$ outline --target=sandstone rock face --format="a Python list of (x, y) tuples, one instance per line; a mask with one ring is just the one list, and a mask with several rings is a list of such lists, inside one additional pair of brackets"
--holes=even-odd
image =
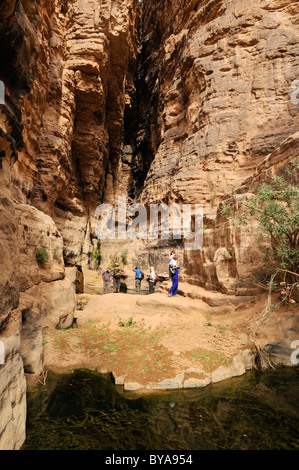
[[(0, 302), (0, 344), (5, 353), (0, 365), (1, 387), (0, 395), (1, 407), (0, 432), (0, 449), (18, 449), (22, 444), (25, 437), (26, 413), (26, 385), (24, 371), (31, 373), (40, 374), (42, 367), (43, 348), (42, 343), (42, 320), (56, 326), (70, 326), (75, 308), (75, 294), (71, 282), (65, 278), (62, 237), (51, 218), (29, 204), (15, 204), (13, 198), (12, 169), (18, 147), (18, 126), (8, 108), (1, 105), (1, 158), (0, 181), (1, 196), (0, 209), (0, 247), (2, 262), (0, 282), (1, 291)], [(37, 255), (43, 255), (38, 264)]]
[[(140, 118), (136, 142), (135, 174), (140, 177), (140, 201), (146, 203), (203, 204), (205, 230), (202, 250), (185, 252), (184, 263), (190, 282), (228, 293), (241, 293), (242, 280), (261, 266), (261, 256), (257, 248), (257, 232), (254, 224), (246, 227), (235, 226), (219, 217), (218, 204), (234, 190), (248, 191), (253, 180), (245, 182), (255, 172), (255, 181), (262, 181), (266, 173), (278, 174), (292, 158), (298, 159), (298, 141), (295, 134), (299, 108), (292, 98), (294, 80), (297, 76), (299, 39), (297, 29), (299, 14), (297, 1), (275, 2), (212, 1), (202, 2), (187, 0), (178, 3), (153, 1), (144, 3), (144, 23), (142, 49), (143, 58), (139, 68), (139, 100)], [(245, 293), (254, 293), (247, 287)]]
[(1, 293), (0, 300), (0, 329), (8, 321), (12, 311), (18, 305), (19, 283), (19, 275), (18, 271), (19, 261), (19, 250), (17, 240), (17, 224), (12, 195), (13, 188), (11, 174), (14, 162), (17, 155), (18, 147), (17, 143), (20, 138), (19, 127), (17, 122), (5, 106), (0, 105), (0, 189), (1, 193), (0, 200), (0, 250), (3, 268), (0, 274), (0, 289)]
[[(65, 276), (65, 267), (90, 262), (93, 249), (99, 245), (103, 251), (102, 262), (108, 264), (127, 249), (129, 262), (133, 265), (140, 264), (144, 270), (153, 264), (159, 274), (167, 270), (169, 250), (175, 245), (183, 267), (182, 278), (190, 283), (231, 295), (253, 295), (254, 286), (243, 286), (241, 281), (262, 268), (262, 259), (255, 247), (257, 234), (255, 225), (239, 226), (220, 217), (219, 204), (234, 191), (240, 197), (255, 190), (258, 184), (272, 175), (281, 173), (292, 159), (298, 159), (298, 99), (293, 86), (298, 78), (298, 2), (294, 0), (256, 1), (234, 0), (182, 0), (178, 2), (155, 0), (19, 0), (8, 0), (0, 9), (0, 78), (6, 85), (5, 105), (0, 105), (0, 251), (3, 269), (0, 274), (0, 340), (5, 347), (5, 363), (0, 365), (0, 448), (20, 448), (25, 435), (25, 372), (37, 374), (42, 370), (42, 330), (50, 326), (67, 328), (71, 325), (75, 306), (75, 291), (71, 280)], [(148, 206), (154, 203), (202, 204), (204, 208), (204, 241), (202, 249), (185, 253), (182, 241), (97, 242), (95, 231), (95, 208), (101, 202), (116, 203), (118, 194), (127, 196), (129, 202), (140, 202)], [(213, 381), (225, 376), (226, 371), (220, 371)]]
[[(227, 294), (248, 295), (255, 295), (259, 291), (249, 278), (261, 279), (266, 276), (268, 270), (273, 267), (270, 262), (265, 262), (261, 247), (265, 242), (260, 242), (260, 233), (257, 222), (253, 219), (249, 219), (247, 225), (240, 225), (235, 219), (224, 219), (218, 210), (213, 224), (204, 233), (204, 240), (202, 250), (192, 253), (187, 253), (185, 259), (185, 267), (189, 275), (189, 282), (202, 285), (209, 289), (215, 288)], [(298, 133), (293, 133), (286, 139), (258, 165), (252, 176), (246, 179), (237, 190), (237, 198), (249, 197), (257, 188), (261, 182), (268, 182), (275, 176), (286, 176), (286, 167), (290, 167), (290, 163), (298, 158), (298, 150), (299, 146)], [(228, 193), (227, 197), (232, 196)]]
[[(9, 334), (11, 322), (16, 319), (16, 333), (8, 337), (13, 345), (14, 355), (5, 354), (5, 365), (0, 365), (1, 387), (0, 399), (5, 411), (0, 420), (1, 448), (18, 448), (23, 443), (25, 432), (25, 401), (16, 395), (24, 395), (24, 372), (38, 374), (42, 371), (42, 330), (50, 326), (65, 328), (71, 326), (75, 307), (75, 290), (71, 280), (65, 278), (64, 262), (73, 265), (81, 261), (84, 255), (90, 256), (93, 247), (91, 222), (96, 204), (105, 197), (113, 198), (119, 182), (120, 156), (123, 140), (123, 115), (131, 112), (134, 89), (133, 78), (137, 53), (137, 41), (140, 10), (138, 0), (116, 1), (81, 0), (32, 2), (9, 0), (0, 12), (1, 63), (0, 80), (4, 80), (6, 87), (5, 105), (0, 106), (0, 187), (1, 191), (0, 212), (0, 249), (3, 267), (0, 277), (0, 342)], [(20, 378), (18, 387), (11, 385), (16, 374)], [(20, 401), (23, 413), (17, 416), (15, 410)], [(5, 371), (14, 369), (10, 377)]]
[(63, 258), (63, 240), (61, 234), (51, 218), (34, 207), (27, 204), (20, 204), (15, 206), (16, 216), (18, 227), (18, 240), (20, 251), (20, 290), (25, 291), (41, 282), (49, 282), (63, 279), (65, 275), (65, 270)]
[(63, 258), (63, 242), (62, 237), (52, 219), (48, 216), (34, 207), (24, 204), (20, 204), (15, 207), (18, 229), (18, 244), (20, 248), (20, 265), (19, 269), (20, 283), (20, 302), (17, 310), (22, 320), (21, 337), (21, 354), (23, 358), (25, 370), (29, 373), (40, 374), (42, 370), (43, 347), (42, 342), (42, 329), (49, 325), (59, 328), (66, 328), (72, 325), (76, 302), (75, 295), (75, 290), (70, 280), (65, 278), (65, 270)]
[(16, 156), (17, 149), (14, 139), (10, 136), (17, 127), (13, 118), (2, 104), (0, 111), (0, 188), (1, 195), (0, 200), (0, 249), (2, 264), (0, 279), (0, 402), (1, 415), (0, 420), (0, 449), (18, 449), (23, 443), (25, 436), (26, 402), (26, 386), (22, 359), (20, 355), (20, 318), (14, 314), (19, 303), (19, 249), (17, 237), (17, 226), (15, 210), (12, 195), (11, 172), (13, 162)]
[[(1, 295), (3, 306), (1, 313), (0, 343), (4, 348), (4, 357), (0, 367), (1, 386), (0, 393), (1, 410), (0, 429), (0, 449), (18, 449), (23, 443), (25, 436), (26, 414), (26, 385), (24, 372), (39, 375), (43, 368), (43, 329), (49, 326), (60, 328), (66, 328), (72, 325), (76, 303), (75, 290), (70, 280), (65, 277), (65, 271), (62, 253), (63, 245), (62, 238), (51, 218), (35, 208), (26, 204), (15, 205), (10, 198), (9, 204), (3, 204), (1, 224), (12, 224), (14, 236), (9, 240), (1, 239), (1, 249), (7, 256), (10, 262), (3, 264), (3, 274), (11, 276), (10, 281), (6, 280)], [(5, 211), (6, 207), (10, 207), (14, 217), (10, 220)], [(14, 290), (9, 284), (15, 285)]]
[(14, 152), (7, 115), (2, 107), (0, 111), (0, 143), (1, 147), (0, 184), (0, 249), (2, 264), (0, 279), (0, 400), (0, 449), (6, 450), (17, 449), (21, 446), (25, 438), (26, 402), (26, 386), (22, 359), (20, 353), (20, 319), (15, 314), (19, 301), (19, 250), (17, 236), (17, 225), (15, 211), (11, 193), (11, 179), (10, 175)]
[(9, 323), (5, 330), (1, 332), (0, 336), (5, 348), (4, 364), (0, 366), (0, 407), (1, 411), (0, 422), (0, 450), (18, 450), (24, 442), (25, 438), (26, 410), (26, 383), (24, 373), (24, 368), (22, 359), (20, 355), (20, 329), (19, 320)]
[(137, 0), (118, 2), (108, 1), (102, 4), (97, 0), (73, 1), (63, 2), (44, 2), (36, 21), (36, 42), (40, 49), (36, 59), (34, 80), (30, 92), (22, 99), (22, 117), (24, 145), (14, 169), (16, 196), (19, 202), (28, 202), (53, 217), (64, 238), (65, 259), (71, 265), (79, 261), (83, 242), (96, 206), (103, 197), (113, 199), (119, 183), (119, 165), (121, 149), (123, 144), (123, 118), (125, 109), (130, 110), (134, 87), (133, 80), (137, 51), (137, 30), (139, 15)]
[[(139, 129), (138, 142), (141, 148), (147, 145), (148, 152), (153, 160), (146, 178), (141, 200), (149, 202), (163, 201), (178, 201), (203, 204), (206, 217), (215, 211), (217, 200), (231, 188), (239, 186), (264, 158), (278, 147), (284, 139), (296, 131), (298, 105), (291, 102), (292, 82), (297, 78), (298, 56), (298, 35), (295, 28), (298, 23), (298, 5), (296, 1), (278, 2), (212, 1), (202, 2), (188, 0), (170, 5), (157, 1), (145, 2), (143, 48), (146, 59), (139, 70), (143, 80), (141, 103), (145, 124)], [(152, 97), (149, 105), (148, 96)]]

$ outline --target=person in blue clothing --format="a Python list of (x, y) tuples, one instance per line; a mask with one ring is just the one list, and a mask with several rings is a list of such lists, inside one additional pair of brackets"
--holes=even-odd
[(140, 271), (139, 267), (135, 267), (134, 272), (135, 270), (135, 280), (136, 294), (140, 294), (141, 282), (142, 281), (143, 277), (141, 270)]
[(177, 294), (178, 287), (179, 271), (180, 268), (177, 263), (178, 261), (178, 257), (174, 255), (173, 259), (175, 262), (172, 266), (174, 273), (172, 276), (172, 285), (169, 291), (168, 290), (168, 295), (169, 297), (174, 296)]

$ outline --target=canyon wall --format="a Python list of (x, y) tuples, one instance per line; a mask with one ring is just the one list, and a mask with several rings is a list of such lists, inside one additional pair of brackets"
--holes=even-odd
[[(80, 261), (84, 239), (90, 235), (89, 224), (97, 204), (104, 199), (113, 199), (120, 182), (119, 165), (123, 139), (123, 117), (125, 109), (129, 110), (134, 96), (134, 73), (137, 54), (138, 26), (139, 17), (137, 0), (131, 0), (126, 2), (89, 0), (45, 3), (38, 16), (40, 38), (36, 38), (38, 51), (35, 63), (34, 79), (29, 93), (23, 97), (21, 107), (21, 120), (24, 144), (14, 167), (15, 198), (21, 202), (28, 202), (53, 217), (64, 238), (64, 258), (68, 264), (73, 265)], [(87, 244), (87, 252), (93, 245)]]
[[(256, 242), (256, 226), (229, 226), (227, 221), (220, 220), (218, 208), (222, 198), (239, 189), (266, 158), (269, 163), (280, 151), (281, 157), (274, 170), (282, 169), (293, 159), (298, 159), (298, 139), (294, 137), (298, 127), (299, 100), (291, 100), (298, 74), (299, 31), (299, 2), (282, 0), (270, 1), (182, 0), (177, 2), (153, 0), (144, 4), (141, 52), (137, 81), (139, 115), (136, 135), (135, 178), (139, 200), (147, 205), (156, 203), (203, 204), (205, 230), (202, 249), (183, 253), (180, 248), (180, 257), (184, 264), (188, 281), (225, 292), (235, 293), (240, 279), (248, 279), (249, 273), (260, 269), (262, 261)], [(229, 253), (230, 261), (224, 257)]]
[(0, 250), (2, 257), (2, 268), (0, 276), (0, 352), (0, 449), (19, 449), (25, 438), (26, 410), (26, 376), (42, 374), (43, 368), (43, 333), (48, 327), (67, 328), (72, 325), (76, 305), (75, 286), (66, 275), (65, 266), (83, 262), (84, 248), (88, 256), (93, 248), (90, 222), (97, 204), (106, 198), (114, 198), (121, 178), (119, 172), (123, 142), (123, 115), (130, 112), (134, 95), (134, 74), (138, 48), (139, 20), (139, 5), (137, 0), (117, 1), (80, 0), (76, 1), (41, 1), (12, 0), (8, 2), (1, 2), (0, 15), (1, 68), (0, 79), (5, 85), (5, 102), (0, 103)]
[(65, 267), (63, 257), (63, 240), (52, 218), (29, 204), (17, 204), (13, 199), (12, 168), (16, 158), (14, 141), (11, 136), (13, 130), (9, 125), (9, 114), (6, 108), (2, 105), (0, 127), (2, 156), (1, 160), (0, 181), (1, 196), (0, 203), (0, 224), (1, 228), (0, 249), (2, 257), (2, 268), (0, 276), (0, 350), (0, 449), (18, 449), (22, 444), (25, 437), (26, 407), (26, 388), (25, 373), (39, 375), (43, 369), (43, 341), (42, 330), (50, 326), (67, 327), (72, 325), (75, 308), (75, 291), (70, 280), (65, 278)]
[[(181, 277), (189, 282), (230, 294), (251, 295), (255, 287), (242, 288), (240, 280), (261, 269), (263, 262), (255, 244), (256, 226), (242, 227), (222, 219), (218, 205), (234, 191), (240, 195), (248, 193), (268, 175), (280, 174), (291, 160), (298, 159), (298, 100), (291, 100), (292, 86), (298, 78), (299, 11), (297, 1), (287, 0), (142, 0), (41, 0), (1, 0), (0, 5), (0, 80), (5, 83), (5, 103), (0, 104), (0, 248), (3, 268), (0, 274), (0, 345), (5, 345), (0, 350), (0, 449), (20, 448), (25, 437), (26, 397), (25, 373), (39, 375), (42, 371), (42, 332), (48, 327), (66, 328), (72, 324), (76, 302), (74, 286), (66, 275), (65, 267), (88, 262), (94, 249), (99, 245), (105, 267), (111, 257), (128, 248), (130, 263), (140, 262), (143, 267), (154, 265), (159, 273), (167, 270), (167, 255), (172, 246), (176, 247), (184, 267)], [(143, 204), (203, 204), (205, 230), (202, 250), (184, 252), (183, 241), (108, 241), (99, 243), (95, 235), (95, 209), (100, 202), (115, 204), (119, 195)]]
[(140, 118), (137, 143), (148, 151), (148, 169), (140, 200), (151, 202), (168, 201), (178, 201), (204, 204), (206, 217), (215, 213), (216, 204), (220, 197), (233, 187), (237, 188), (255, 169), (260, 162), (280, 145), (282, 141), (297, 130), (298, 105), (291, 102), (292, 84), (298, 77), (298, 3), (294, 1), (206, 1), (187, 0), (178, 2), (164, 2), (154, 1), (145, 3), (143, 40), (142, 47), (143, 60), (139, 70)]

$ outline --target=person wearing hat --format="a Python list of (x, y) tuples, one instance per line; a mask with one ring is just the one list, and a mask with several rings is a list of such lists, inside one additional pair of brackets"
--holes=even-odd
[(107, 268), (105, 272), (102, 274), (103, 284), (103, 290), (104, 294), (109, 293), (110, 291), (110, 285), (111, 277), (111, 273), (109, 268)]
[(120, 291), (121, 269), (120, 271), (119, 264), (120, 263), (115, 263), (115, 267), (113, 273), (113, 285), (114, 293), (119, 293)]
[(147, 278), (147, 280), (149, 284), (149, 294), (154, 293), (154, 288), (157, 278), (154, 268), (155, 267), (150, 267), (150, 273)]

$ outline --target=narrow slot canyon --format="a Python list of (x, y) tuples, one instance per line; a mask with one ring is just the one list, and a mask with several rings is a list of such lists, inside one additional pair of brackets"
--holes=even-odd
[[(291, 359), (299, 339), (298, 318), (299, 287), (298, 124), (299, 100), (299, 6), (297, 0), (101, 0), (0, 0), (0, 249), (2, 265), (0, 276), (0, 450), (20, 450), (26, 438), (27, 390), (42, 377), (46, 370), (59, 363), (63, 371), (82, 366), (113, 374), (115, 382), (127, 390), (197, 388), (248, 372), (262, 349), (280, 365), (293, 366)], [(74, 326), (85, 327), (88, 322), (109, 323), (111, 335), (130, 322), (140, 328), (157, 328), (160, 343), (146, 347), (169, 358), (169, 368), (145, 375), (142, 371), (143, 359), (137, 358), (134, 370), (112, 356), (99, 359), (90, 355), (91, 344), (82, 345), (72, 364), (67, 353), (52, 349), (57, 331), (72, 331), (71, 349), (79, 342)], [(191, 208), (189, 224), (194, 235), (200, 232), (202, 242), (187, 250), (188, 230), (175, 237), (174, 212), (170, 218), (172, 225), (163, 239), (163, 210), (176, 209), (183, 215), (182, 208)], [(104, 294), (102, 274), (117, 263), (122, 271), (122, 288), (119, 294)], [(99, 206), (113, 207), (115, 236), (99, 238)], [(168, 299), (171, 283), (168, 254), (174, 249), (179, 261), (178, 295)], [(271, 198), (281, 205), (269, 220), (258, 216)], [(156, 237), (150, 237), (151, 208), (161, 208)], [(128, 227), (137, 228), (136, 213), (147, 228), (147, 236), (129, 236)], [(136, 296), (135, 266), (145, 273), (140, 296)], [(152, 266), (158, 278), (152, 296), (146, 279)], [(206, 352), (217, 351), (214, 365), (198, 361)], [(83, 287), (76, 284), (79, 266), (83, 271)], [(195, 207), (202, 207), (202, 217), (198, 227)], [(177, 330), (161, 334), (173, 322)], [(275, 285), (270, 300), (269, 285)]]

